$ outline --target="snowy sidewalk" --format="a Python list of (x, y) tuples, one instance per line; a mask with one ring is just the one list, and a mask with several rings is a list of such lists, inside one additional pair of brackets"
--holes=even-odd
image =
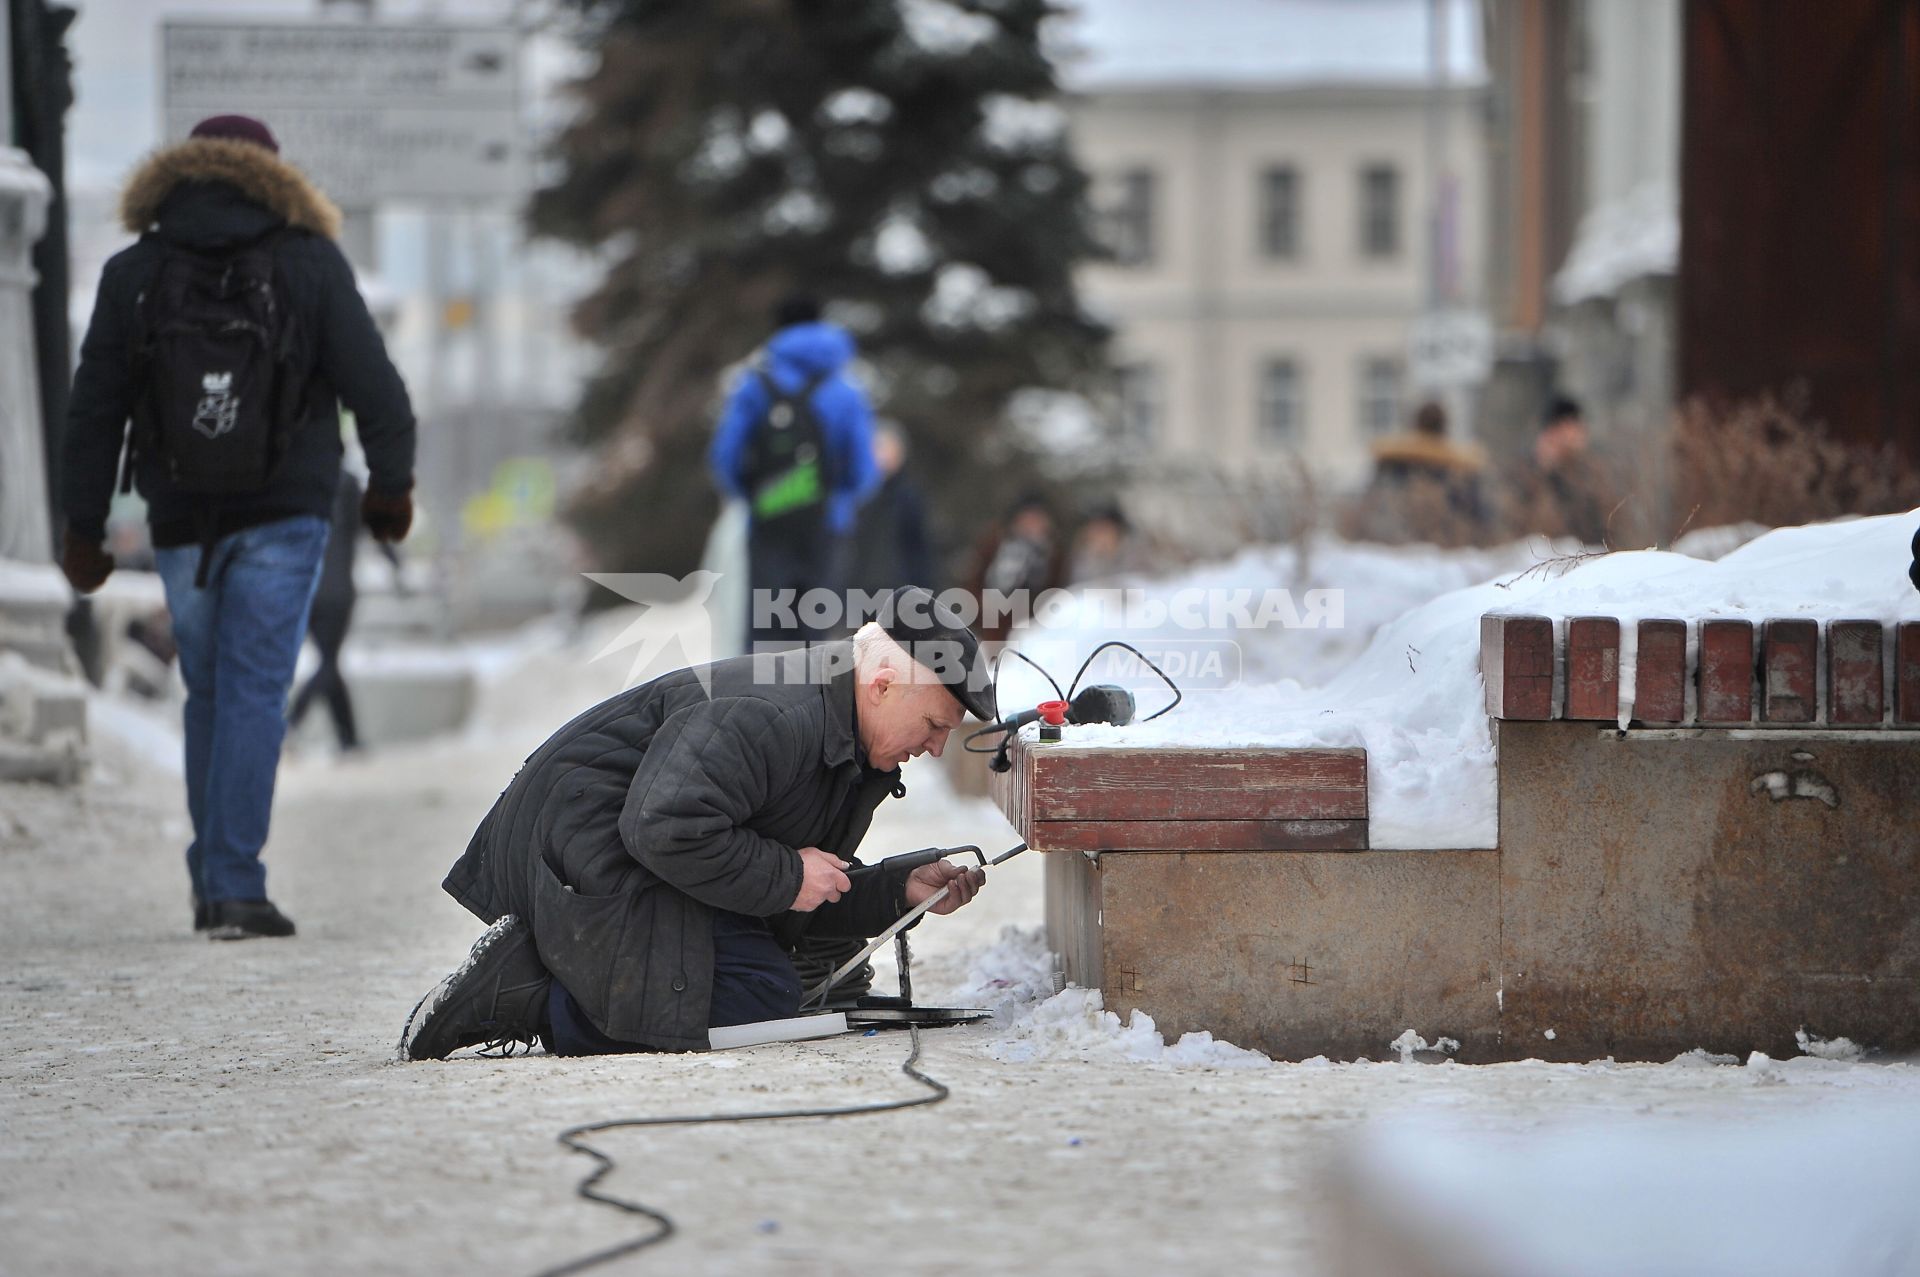
[[(554, 1143), (565, 1126), (624, 1117), (867, 1102), (919, 1093), (899, 1071), (909, 1040), (897, 1032), (712, 1055), (394, 1063), (394, 1046), (408, 1008), (460, 959), (480, 928), (437, 884), (523, 756), (574, 711), (615, 690), (625, 671), (585, 659), (605, 637), (587, 634), (565, 650), (502, 653), (469, 737), (344, 763), (302, 758), (284, 766), (269, 859), (272, 892), (301, 926), (297, 940), (214, 945), (192, 934), (181, 854), (187, 827), (167, 730), (130, 709), (101, 717), (100, 769), (76, 790), (0, 785), (0, 1021), (11, 1049), (0, 1062), (0, 1268), (51, 1273), (528, 1272), (636, 1235), (634, 1222), (572, 1196), (589, 1163)], [(608, 1134), (596, 1141), (621, 1164), (605, 1187), (670, 1213), (679, 1236), (608, 1271), (787, 1273), (894, 1271), (925, 1273), (1317, 1272), (1330, 1160), (1367, 1118), (1413, 1108), (1494, 1142), (1567, 1117), (1660, 1127), (1696, 1117), (1730, 1125), (1920, 1100), (1920, 1068), (1811, 1059), (1738, 1066), (1277, 1064), (1213, 1043), (1167, 1049), (1140, 1025), (1123, 1029), (1077, 989), (1041, 1004), (1018, 996), (1046, 981), (1031, 941), (994, 944), (1004, 925), (1039, 926), (1041, 863), (1031, 854), (998, 869), (975, 905), (915, 931), (916, 994), (935, 1003), (966, 982), (1005, 1006), (997, 1023), (927, 1032), (922, 1068), (953, 1089), (949, 1102), (890, 1115)], [(867, 855), (972, 841), (997, 852), (1015, 837), (988, 803), (954, 799), (925, 760), (908, 766), (909, 798), (881, 807)], [(1437, 1037), (1445, 1025), (1395, 1025), (1378, 1046), (1385, 1061), (1403, 1028)]]
[[(1, 1060), (0, 1230), (10, 1270), (44, 1272), (526, 1272), (633, 1234), (631, 1223), (571, 1196), (585, 1163), (552, 1142), (564, 1125), (612, 1117), (858, 1101), (913, 1093), (898, 1071), (908, 1040), (897, 1033), (705, 1056), (393, 1064), (392, 1048), (407, 1007), (459, 957), (478, 926), (437, 889), (438, 878), (517, 761), (513, 752), (441, 747), (344, 766), (302, 764), (285, 778), (272, 856), (274, 891), (302, 925), (296, 941), (214, 945), (192, 936), (176, 845), (183, 831), (172, 780), (162, 777), (97, 783), (76, 793), (18, 787), (1, 791), (0, 844), (10, 890), (0, 904), (1, 1005), (11, 1049)], [(1325, 1157), (1360, 1118), (1414, 1104), (1508, 1131), (1566, 1112), (1740, 1119), (1879, 1097), (1920, 1101), (1920, 1069), (1807, 1060), (1772, 1067), (1295, 1065), (1215, 1070), (1131, 1063), (1128, 1040), (1054, 1009), (1004, 1041), (1008, 1025), (929, 1032), (923, 1066), (955, 1091), (947, 1104), (879, 1117), (607, 1135), (601, 1142), (622, 1164), (610, 1187), (672, 1213), (681, 1235), (620, 1271), (809, 1272), (891, 1269), (913, 1272), (1312, 1271)], [(1039, 915), (1037, 862), (997, 873), (973, 918), (933, 919), (919, 934), (924, 995), (960, 971), (954, 944)], [(875, 829), (873, 849), (1002, 836), (981, 806), (910, 796)]]

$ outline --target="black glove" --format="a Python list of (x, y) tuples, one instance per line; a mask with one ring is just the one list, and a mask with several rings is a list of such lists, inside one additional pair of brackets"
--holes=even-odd
[(65, 535), (61, 565), (63, 573), (78, 593), (89, 594), (100, 588), (115, 566), (114, 561), (100, 542), (81, 538), (69, 529)]
[(410, 529), (413, 516), (413, 505), (409, 491), (404, 490), (384, 493), (370, 489), (362, 500), (362, 516), (364, 524), (377, 540), (384, 542), (398, 542), (404, 539)]
[(1913, 560), (1909, 568), (1909, 577), (1916, 590), (1920, 590), (1920, 529), (1917, 529), (1911, 545)]

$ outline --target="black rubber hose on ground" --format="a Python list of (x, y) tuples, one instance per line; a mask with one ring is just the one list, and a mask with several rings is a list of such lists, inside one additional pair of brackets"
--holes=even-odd
[(909, 1023), (912, 1038), (910, 1053), (902, 1065), (902, 1073), (927, 1088), (928, 1093), (903, 1099), (842, 1107), (622, 1119), (576, 1126), (561, 1132), (557, 1141), (568, 1150), (592, 1158), (598, 1165), (576, 1188), (577, 1196), (653, 1222), (656, 1229), (639, 1237), (544, 1270), (537, 1277), (567, 1277), (666, 1241), (676, 1230), (671, 1218), (662, 1211), (601, 1191), (597, 1185), (617, 1167), (614, 1159), (585, 1141), (587, 1136), (619, 1129), (840, 1117), (887, 1112), (941, 1102), (949, 1097), (949, 1088), (917, 1069), (921, 1048), (920, 1027)]

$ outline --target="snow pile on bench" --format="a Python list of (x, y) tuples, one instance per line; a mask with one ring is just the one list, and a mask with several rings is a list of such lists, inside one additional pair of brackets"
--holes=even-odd
[[(1348, 650), (1340, 631), (1297, 629), (1188, 636), (1235, 639), (1245, 653), (1251, 681), (1282, 652), (1297, 675), (1222, 689), (1189, 688), (1186, 701), (1163, 719), (1124, 728), (1074, 728), (1076, 745), (1261, 747), (1360, 746), (1368, 750), (1372, 848), (1490, 848), (1496, 841), (1497, 777), (1479, 667), (1479, 623), (1487, 612), (1522, 612), (1553, 617), (1608, 615), (1629, 622), (1647, 616), (1753, 618), (1797, 616), (1895, 621), (1920, 619), (1920, 598), (1905, 577), (1918, 512), (1773, 530), (1714, 561), (1663, 551), (1625, 551), (1527, 566), (1513, 549), (1450, 555), (1428, 548), (1341, 547), (1316, 563), (1315, 584), (1345, 590), (1348, 629), (1364, 626), (1426, 583), (1492, 564), (1501, 575), (1429, 599), (1379, 624), (1363, 652), (1333, 671), (1323, 654)], [(1256, 575), (1266, 561), (1251, 553), (1229, 564), (1141, 587), (1164, 598), (1188, 588), (1302, 588), (1296, 580)], [(1178, 634), (1164, 629), (1145, 636), (1078, 626), (1070, 616), (1063, 625), (1022, 631), (1022, 650), (1055, 649), (1066, 639), (1083, 655), (1104, 638), (1122, 638), (1148, 648)], [(1007, 663), (1003, 706), (1040, 698), (1034, 677)], [(1165, 701), (1150, 676), (1131, 680), (1144, 715)]]

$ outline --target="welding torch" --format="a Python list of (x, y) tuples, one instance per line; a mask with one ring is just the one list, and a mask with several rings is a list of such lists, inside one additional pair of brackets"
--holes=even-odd
[[(947, 885), (910, 910), (874, 939), (860, 952), (845, 962), (823, 981), (805, 994), (801, 1004), (802, 1009), (824, 1001), (830, 990), (880, 948), (929, 910), (947, 897), (951, 889)], [(932, 848), (906, 853), (848, 871), (849, 878), (887, 867), (899, 868), (906, 865), (915, 868), (943, 859), (948, 855), (972, 855), (979, 859), (981, 869), (1001, 864), (1026, 850), (1028, 844), (1021, 842), (990, 860), (979, 847)]]

